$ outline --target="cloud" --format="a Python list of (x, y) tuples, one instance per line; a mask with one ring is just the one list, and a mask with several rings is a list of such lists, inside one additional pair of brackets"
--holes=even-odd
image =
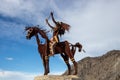
[(16, 18), (16, 17), (20, 19), (20, 20), (24, 20), (21, 22), (25, 22), (24, 21), (29, 23), (30, 25), (33, 24), (37, 24), (35, 25), (39, 24), (43, 24), (43, 20), (46, 20), (42, 18), (46, 18), (43, 16), (47, 13), (44, 12), (47, 11), (47, 7), (48, 9), (50, 5), (45, 5), (47, 4), (51, 1), (47, 0), (43, 0), (45, 1), (39, 0), (16, 0), (18, 1), (14, 0), (10, 0), (12, 1), (6, 0), (2, 0), (0, 4), (0, 14), (4, 15), (2, 16), (7, 16), (12, 18)]
[(0, 73), (0, 80), (34, 80), (34, 77), (37, 75), (39, 74), (35, 74), (31, 73), (33, 74), (29, 73), (22, 72), (14, 71), (5, 71), (1, 70)]
[[(61, 1), (47, 0), (42, 1), (40, 0), (30, 0), (32, 1), (26, 0), (10, 0), (12, 1), (6, 0), (1, 0), (0, 7), (0, 14), (2, 14), (2, 17), (5, 18), (5, 16), (9, 16), (10, 20), (11, 18), (16, 19), (16, 17), (18, 21), (16, 22), (19, 22), (19, 20), (25, 22), (29, 22), (26, 24), (33, 24), (35, 25), (40, 24), (44, 26), (46, 26), (44, 19), (48, 17), (50, 11), (54, 10), (55, 18), (58, 20), (68, 23), (72, 26), (70, 32), (63, 37), (64, 40), (67, 40), (73, 43), (78, 42), (80, 42), (83, 46), (87, 53), (84, 56), (83, 54), (83, 58), (85, 56), (93, 56), (100, 55), (105, 52), (112, 49), (120, 49), (120, 45), (119, 47), (120, 41), (120, 36), (119, 38), (120, 30), (120, 22), (119, 24), (120, 18), (120, 1), (118, 0), (79, 0), (73, 1), (63, 0), (60, 2)], [(0, 27), (0, 31), (2, 35), (0, 37), (7, 37), (11, 38), (11, 36), (13, 40), (22, 41), (21, 38), (25, 37), (24, 36), (22, 33), (22, 32), (24, 29), (25, 24), (17, 24), (13, 22), (6, 22), (2, 20), (1, 19), (0, 23), (2, 23), (3, 27)], [(76, 56), (77, 59), (81, 59), (81, 57)], [(79, 54), (78, 52), (77, 55), (82, 56), (82, 55)], [(10, 28), (8, 29), (6, 31), (6, 28)], [(19, 26), (19, 31), (18, 29)], [(10, 32), (13, 31), (15, 32)]]
[[(12, 17), (16, 17), (17, 16), (18, 17), (22, 15), (27, 12), (28, 13), (30, 13), (31, 15), (30, 11), (31, 12), (33, 13), (35, 10), (36, 9), (33, 1), (31, 0), (32, 1), (24, 0), (16, 0), (18, 1), (14, 0), (10, 0), (12, 1), (6, 0), (2, 0), (1, 3), (2, 1), (1, 5), (0, 12), (5, 15), (11, 16)], [(28, 15), (29, 15), (30, 14), (28, 14)]]
[[(35, 41), (31, 40), (33, 42), (27, 41), (25, 40), (24, 27), (28, 25), (39, 25), (45, 28), (48, 28), (46, 24), (45, 23), (45, 18), (49, 17), (50, 11), (54, 11), (55, 18), (56, 20), (65, 22), (71, 25), (71, 31), (61, 38), (64, 40), (67, 40), (72, 43), (80, 42), (83, 46), (83, 47), (86, 51), (86, 53), (80, 52), (82, 53), (76, 52), (75, 58), (77, 61), (87, 56), (97, 56), (101, 55), (110, 50), (115, 49), (120, 49), (120, 36), (119, 38), (120, 30), (120, 7), (120, 0), (70, 0), (72, 1), (66, 0), (39, 0), (1, 0), (0, 5), (0, 25), (1, 23), (0, 30), (1, 33), (0, 38), (2, 42), (3, 40), (1, 47), (3, 48), (3, 45), (8, 47), (8, 45), (9, 44), (13, 44), (14, 41), (17, 45), (20, 41), (21, 42), (25, 44), (29, 43), (34, 45), (35, 43), (36, 45)], [(0, 68), (0, 80), (33, 80), (34, 76), (38, 75), (39, 74), (30, 73), (15, 71), (4, 71)], [(64, 72), (52, 72), (52, 69), (50, 74), (60, 74)], [(13, 60), (15, 59), (11, 57), (7, 57), (6, 60)], [(8, 40), (8, 44), (6, 44), (3, 43), (7, 42)], [(9, 42), (10, 39), (11, 42)]]
[[(0, 80), (34, 80), (35, 77), (39, 75), (43, 75), (40, 73), (29, 73), (16, 71), (3, 71), (1, 68), (0, 71)], [(64, 72), (51, 72), (50, 75), (59, 75), (63, 73)]]
[[(25, 34), (23, 34), (25, 26), (34, 25), (39, 25), (43, 27), (43, 25), (45, 25), (46, 12), (44, 11), (47, 11), (47, 7), (51, 6), (49, 5), (45, 5), (50, 2), (48, 1), (50, 0), (43, 0), (45, 1), (37, 0), (11, 0), (12, 1), (6, 0), (1, 0), (0, 7), (0, 25), (1, 23), (0, 31), (1, 33), (0, 38), (4, 39), (2, 38), (4, 38), (12, 40), (19, 41), (19, 42), (23, 40), (20, 39), (23, 39), (25, 36)], [(25, 42), (24, 40), (23, 42)]]
[(15, 60), (11, 57), (6, 57), (5, 59), (9, 61)]
[(120, 1), (118, 0), (94, 0), (86, 1), (88, 0), (82, 1), (78, 1), (74, 2), (74, 5), (70, 5), (74, 8), (68, 8), (64, 10), (64, 8), (60, 11), (58, 16), (63, 19), (63, 21), (68, 23), (72, 26), (70, 31), (68, 34), (67, 33), (63, 39), (72, 42), (72, 43), (79, 42), (83, 45), (83, 47), (86, 51), (88, 53), (82, 54), (84, 55), (77, 53), (75, 57), (78, 60), (86, 56), (97, 56), (103, 54), (108, 51), (114, 49), (120, 49), (120, 45), (119, 47), (120, 41), (120, 36), (119, 38), (120, 30), (120, 22), (119, 24), (120, 18)]

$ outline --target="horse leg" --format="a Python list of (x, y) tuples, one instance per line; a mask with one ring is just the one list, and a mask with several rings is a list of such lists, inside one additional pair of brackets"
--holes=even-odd
[(70, 58), (72, 62), (74, 65), (75, 71), (74, 75), (78, 74), (77, 73), (77, 63), (73, 57), (71, 58)]
[(64, 60), (64, 61), (66, 64), (68, 68), (68, 75), (72, 74), (71, 73), (71, 67), (69, 63), (69, 59), (67, 55), (61, 54), (61, 55)]
[(49, 70), (49, 57), (47, 56), (45, 56), (46, 68), (47, 72), (46, 70), (47, 75), (50, 71)]
[(44, 71), (44, 75), (46, 75), (46, 67), (45, 58), (43, 58), (43, 63)]
[(74, 75), (78, 74), (77, 73), (77, 63), (74, 58), (74, 56), (71, 51), (69, 45), (69, 44), (66, 40), (65, 42), (66, 46), (65, 47), (65, 53), (67, 54), (74, 65), (75, 71)]
[(48, 56), (45, 56), (43, 60), (44, 70), (44, 75), (47, 75), (49, 72), (49, 60)]
[(46, 67), (46, 63), (45, 58), (43, 58), (43, 62), (44, 70), (44, 75), (47, 75)]
[(77, 70), (78, 66), (77, 68), (77, 63), (74, 58), (72, 54), (71, 55), (69, 54), (70, 59), (72, 62), (74, 66), (75, 71), (74, 74), (75, 76), (77, 74)]

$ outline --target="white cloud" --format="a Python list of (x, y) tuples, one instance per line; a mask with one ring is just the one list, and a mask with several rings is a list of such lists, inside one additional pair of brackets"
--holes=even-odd
[[(16, 71), (5, 71), (1, 69), (0, 70), (0, 80), (35, 80), (33, 79), (37, 76), (42, 76), (44, 74), (38, 73), (29, 73)], [(52, 72), (48, 75), (60, 75), (64, 72)]]
[(9, 61), (12, 61), (14, 59), (11, 57), (6, 57), (5, 59)]
[(0, 80), (34, 80), (34, 77), (38, 75), (38, 72), (37, 74), (29, 73), (22, 72), (12, 71), (5, 71), (1, 70), (0, 73)]
[[(118, 0), (89, 0), (91, 1), (86, 1), (86, 5), (84, 1), (75, 1), (77, 2), (73, 4), (75, 5), (70, 5), (74, 7), (74, 9), (70, 9), (70, 8), (66, 10), (62, 9), (62, 10), (58, 12), (61, 12), (59, 16), (63, 18), (64, 18), (64, 20), (72, 26), (70, 32), (71, 33), (66, 34), (64, 38), (73, 43), (78, 42), (79, 42), (84, 45), (83, 46), (87, 53), (86, 53), (82, 55), (78, 53), (77, 52), (76, 56), (75, 56), (77, 60), (79, 60), (83, 57), (88, 56), (97, 56), (103, 54), (108, 51), (114, 49), (120, 49), (120, 36), (119, 38), (120, 30), (119, 32), (120, 28), (120, 14), (120, 1)], [(78, 5), (80, 4), (85, 4), (83, 5)], [(78, 56), (79, 54), (79, 58)]]
[[(43, 0), (45, 1), (37, 0), (1, 0), (0, 5), (0, 18), (2, 15), (2, 18), (0, 20), (0, 24), (2, 25), (0, 30), (1, 34), (0, 37), (2, 37), (3, 39), (3, 37), (18, 41), (22, 41), (21, 38), (22, 40), (24, 36), (25, 38), (25, 34), (23, 34), (25, 26), (32, 25), (36, 25), (41, 24), (39, 25), (43, 25), (45, 24), (44, 20), (45, 21), (46, 16), (44, 16), (45, 14), (43, 13), (45, 9), (47, 12), (46, 8), (50, 6), (45, 4), (49, 3), (49, 0)], [(18, 19), (17, 23), (18, 22), (19, 22), (22, 24), (18, 24), (16, 23), (16, 19)], [(7, 21), (4, 21), (6, 20), (7, 18)], [(13, 21), (11, 21), (12, 18)], [(4, 19), (5, 17), (5, 20)], [(10, 18), (10, 21), (9, 19)], [(22, 23), (23, 22), (23, 25)], [(14, 32), (11, 32), (12, 31)]]
[[(100, 55), (100, 54), (110, 50), (113, 49), (120, 49), (120, 45), (119, 47), (120, 41), (120, 36), (119, 38), (120, 30), (119, 32), (120, 28), (120, 14), (120, 0), (80, 0), (72, 1), (73, 4), (70, 4), (71, 7), (67, 7), (67, 4), (66, 7), (68, 8), (58, 7), (61, 6), (57, 4), (61, 3), (58, 1), (60, 3), (56, 3), (58, 2), (53, 0), (43, 0), (45, 1), (37, 0), (30, 0), (32, 1), (26, 0), (10, 0), (12, 1), (6, 0), (1, 0), (0, 7), (0, 13), (8, 16), (19, 17), (20, 17), (27, 20), (31, 22), (37, 23), (43, 24), (46, 26), (44, 22), (45, 18), (47, 18), (47, 16), (45, 16), (43, 12), (45, 11), (46, 12), (50, 10), (46, 10), (50, 8), (54, 10), (55, 16), (58, 15), (57, 20), (61, 20), (68, 23), (72, 26), (70, 32), (63, 37), (64, 39), (68, 40), (73, 43), (78, 42), (79, 42), (84, 45), (83, 46), (87, 53), (86, 52), (84, 56), (91, 56)], [(16, 29), (19, 27), (15, 27), (14, 30), (15, 34), (11, 33), (5, 35), (12, 36), (17, 36), (22, 33), (20, 32), (23, 30), (23, 26), (21, 30), (19, 31)], [(77, 59), (81, 59), (81, 57), (76, 56)], [(81, 54), (77, 53), (77, 55), (82, 56)]]
[(43, 0), (45, 1), (39, 0), (10, 0), (12, 1), (6, 0), (1, 0), (0, 7), (0, 14), (2, 14), (2, 16), (7, 16), (12, 18), (16, 18), (17, 17), (19, 19), (23, 20), (23, 22), (29, 21), (28, 22), (31, 24), (29, 25), (34, 24), (35, 26), (35, 24), (37, 25), (41, 23), (42, 24), (44, 23), (40, 21), (44, 21), (42, 20), (44, 16), (44, 14), (42, 13), (46, 8), (47, 7), (49, 6), (45, 5), (50, 1), (48, 0)]
[(33, 1), (25, 0), (2, 0), (1, 3), (0, 8), (1, 6), (0, 11), (0, 12), (6, 15), (16, 17), (17, 16), (18, 17), (22, 14), (26, 12), (30, 13), (27, 15), (31, 14), (31, 11), (33, 13), (36, 9), (35, 5)]

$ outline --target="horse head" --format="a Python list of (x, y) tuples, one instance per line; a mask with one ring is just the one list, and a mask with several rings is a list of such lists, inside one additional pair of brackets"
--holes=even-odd
[(26, 37), (27, 39), (31, 39), (31, 37), (32, 37), (38, 33), (38, 27), (34, 26), (30, 26), (32, 27), (25, 27), (25, 31), (27, 31)]
[(25, 26), (25, 31), (27, 31), (26, 39), (27, 37), (27, 39), (31, 39), (31, 37), (35, 36), (38, 32), (43, 38), (48, 39), (48, 36), (46, 35), (47, 33), (47, 31), (41, 28), (37, 25), (38, 26), (26, 27)]

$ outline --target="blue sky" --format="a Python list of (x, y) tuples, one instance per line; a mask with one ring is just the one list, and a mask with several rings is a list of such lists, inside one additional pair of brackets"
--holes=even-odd
[[(62, 37), (61, 41), (68, 40), (72, 43), (80, 42), (83, 46), (83, 47), (86, 51), (86, 53), (81, 52), (81, 54), (77, 52), (76, 53), (75, 58), (77, 61), (82, 59), (87, 56), (92, 56), (90, 57), (98, 56), (102, 55), (108, 51), (116, 49), (120, 49), (120, 36), (119, 38), (120, 30), (120, 7), (120, 1), (118, 0), (0, 0), (0, 53), (0, 80), (2, 79), (7, 80), (33, 80), (34, 76), (39, 75), (43, 75), (44, 71), (41, 59), (39, 56), (37, 49), (36, 41), (34, 37), (30, 40), (26, 40), (24, 30), (25, 26), (32, 25), (39, 25), (44, 28), (49, 30), (50, 29), (45, 22), (45, 19), (49, 17), (50, 11), (53, 11), (55, 16), (56, 20), (65, 22), (71, 25), (71, 29), (69, 33)], [(54, 56), (56, 57), (51, 57), (50, 60), (50, 67), (51, 73), (49, 74), (60, 74), (64, 72), (67, 69), (65, 64), (59, 55)], [(52, 22), (51, 20), (52, 25), (54, 25)]]

